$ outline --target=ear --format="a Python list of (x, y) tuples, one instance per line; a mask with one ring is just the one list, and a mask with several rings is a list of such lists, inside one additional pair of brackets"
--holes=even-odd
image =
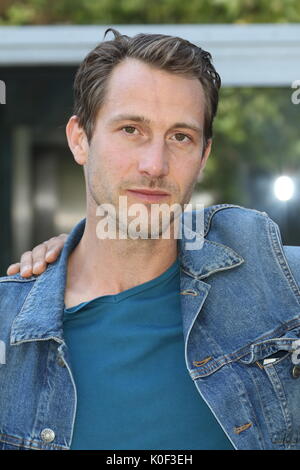
[(89, 148), (88, 140), (85, 132), (82, 127), (79, 126), (78, 122), (78, 118), (75, 114), (69, 120), (66, 126), (66, 133), (68, 144), (70, 149), (73, 154), (75, 161), (80, 165), (84, 165), (87, 161), (88, 156)]
[(212, 139), (208, 139), (207, 143), (202, 155), (201, 160), (199, 171), (197, 179), (198, 183), (199, 182), (202, 176), (202, 172), (205, 166), (211, 151), (212, 143)]

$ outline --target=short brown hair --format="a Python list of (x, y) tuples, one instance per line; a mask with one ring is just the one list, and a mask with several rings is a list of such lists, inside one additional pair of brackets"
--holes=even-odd
[(211, 62), (211, 54), (199, 47), (182, 38), (159, 34), (138, 34), (133, 37), (122, 35), (115, 29), (110, 28), (105, 31), (104, 38), (110, 30), (114, 35), (114, 39), (101, 42), (88, 54), (80, 65), (75, 77), (74, 86), (74, 114), (78, 116), (79, 125), (83, 128), (90, 142), (93, 135), (97, 114), (104, 101), (105, 93), (108, 80), (115, 66), (126, 58), (134, 58), (163, 70), (179, 74), (198, 78), (203, 87), (205, 98), (204, 125), (204, 141), (205, 147), (208, 139), (212, 137), (212, 126), (217, 110), (221, 79)]

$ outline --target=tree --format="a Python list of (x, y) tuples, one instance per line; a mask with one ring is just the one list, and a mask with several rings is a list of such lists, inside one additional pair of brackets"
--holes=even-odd
[[(215, 122), (215, 135), (212, 155), (208, 161), (203, 180), (198, 187), (210, 191), (215, 189), (215, 202), (227, 202), (250, 205), (255, 201), (255, 191), (254, 178), (258, 175), (275, 175), (285, 171), (293, 173), (297, 170), (300, 159), (300, 139), (296, 123), (299, 121), (299, 107), (291, 104), (291, 89), (241, 88), (222, 88), (218, 116)], [(190, 0), (186, 2), (179, 0), (2, 0), (0, 7), (0, 25), (77, 24), (199, 24), (222, 23), (269, 23), (300, 22), (300, 0)]]
[(300, 22), (300, 4), (298, 0), (190, 0), (186, 2), (179, 0), (2, 0), (0, 7), (0, 24), (26, 25), (43, 24), (157, 24), (173, 23), (177, 24), (190, 23), (255, 23)]

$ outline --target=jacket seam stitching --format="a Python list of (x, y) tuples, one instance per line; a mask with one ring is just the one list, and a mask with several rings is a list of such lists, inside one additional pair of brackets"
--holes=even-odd
[[(42, 449), (31, 446), (31, 444), (35, 444), (39, 445), (42, 443), (38, 441), (33, 439), (33, 440), (24, 439), (14, 436), (8, 434), (4, 435), (2, 434), (0, 437), (0, 441), (10, 445), (13, 445), (18, 446), (22, 444), (22, 445), (26, 446), (35, 450), (42, 450)], [(58, 445), (53, 445), (50, 447), (60, 449), (65, 449), (65, 447)], [(13, 439), (21, 442), (15, 442), (15, 443), (10, 441), (9, 438)], [(5, 439), (5, 436), (9, 437), (7, 438), (9, 439)]]
[[(21, 313), (25, 303), (28, 297), (31, 293), (32, 287), (28, 292), (23, 301), (22, 306), (21, 304), (20, 308), (13, 319), (12, 323), (11, 324), (11, 333), (14, 329), (14, 327), (16, 320), (17, 322), (18, 317)], [(11, 336), (12, 332), (10, 335), (10, 342), (11, 340)]]
[(287, 260), (283, 251), (281, 242), (279, 238), (277, 225), (269, 218), (269, 231), (268, 229), (269, 239), (272, 247), (272, 251), (276, 260), (277, 264), (279, 265), (280, 269), (288, 283), (288, 284), (296, 299), (299, 305), (300, 303), (300, 290), (296, 281), (289, 267)]
[(36, 281), (36, 278), (25, 279), (13, 278), (9, 278), (5, 277), (5, 278), (0, 279), (0, 283), (11, 282), (23, 283), (34, 282)]
[[(32, 276), (29, 278), (16, 278), (11, 275), (12, 276), (7, 276), (0, 278), (0, 283), (11, 282), (24, 283), (33, 282), (37, 281), (38, 277), (42, 276), (40, 275), (36, 275)], [(48, 271), (53, 269), (58, 260), (50, 264), (48, 264), (46, 270)]]
[[(195, 371), (190, 369), (190, 373), (193, 379), (202, 377), (206, 377), (210, 375), (218, 370), (222, 367), (237, 361), (243, 357), (250, 353), (250, 351), (243, 351), (251, 346), (251, 345), (256, 343), (257, 341), (246, 344), (248, 345), (242, 347), (242, 352), (240, 349), (235, 353), (230, 354), (223, 356), (219, 359), (215, 360), (215, 362), (224, 360), (224, 363), (219, 364), (214, 367), (211, 365), (203, 368), (207, 371), (200, 375), (199, 370)], [(294, 338), (269, 338), (271, 342), (273, 339), (281, 340), (287, 340), (294, 341)], [(300, 321), (298, 324), (294, 325), (284, 331), (289, 331), (300, 326)], [(264, 338), (264, 337), (259, 338), (260, 340)], [(199, 375), (194, 376), (194, 373)], [(274, 333), (276, 335), (276, 329)]]
[(250, 211), (254, 214), (260, 216), (260, 217), (269, 218), (268, 214), (265, 212), (259, 211), (255, 209), (251, 209), (243, 207), (243, 206), (231, 204), (220, 204), (222, 205), (213, 206), (211, 210), (209, 211), (205, 225), (204, 235), (205, 237), (208, 233), (210, 229), (212, 219), (215, 214), (221, 210), (226, 209), (236, 208), (240, 209), (244, 211)]

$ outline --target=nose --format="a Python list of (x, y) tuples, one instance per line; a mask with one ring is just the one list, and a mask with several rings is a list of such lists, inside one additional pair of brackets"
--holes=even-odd
[(164, 141), (159, 141), (153, 142), (153, 141), (140, 149), (141, 153), (139, 157), (139, 172), (147, 175), (154, 178), (165, 176), (169, 173), (169, 169), (168, 152)]

